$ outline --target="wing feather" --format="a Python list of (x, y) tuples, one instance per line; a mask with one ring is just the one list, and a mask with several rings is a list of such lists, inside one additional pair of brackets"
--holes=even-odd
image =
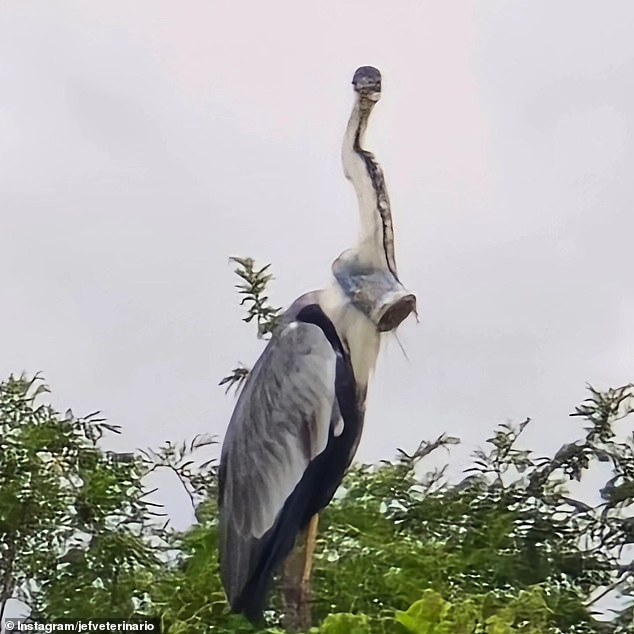
[(338, 424), (339, 416), (335, 392), (337, 355), (321, 328), (314, 324), (293, 321), (272, 338), (253, 370), (240, 396), (230, 423), (223, 447), (221, 462), (221, 523), (221, 570), (230, 602), (236, 599), (257, 564), (259, 539), (273, 527), (286, 501), (297, 486), (311, 461), (326, 449), (331, 425)]

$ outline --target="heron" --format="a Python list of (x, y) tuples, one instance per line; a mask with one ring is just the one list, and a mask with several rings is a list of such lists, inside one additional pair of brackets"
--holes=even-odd
[(369, 117), (381, 94), (381, 73), (372, 66), (359, 67), (353, 76), (354, 104), (344, 135), (342, 157), (344, 172), (356, 191), (360, 216), (358, 244), (333, 260), (331, 282), (326, 288), (301, 295), (283, 314), (269, 342), (250, 373), (239, 396), (223, 442), (219, 472), (220, 574), (231, 609), (256, 622), (262, 617), (273, 576), (294, 547), (296, 537), (310, 526), (307, 550), (313, 552), (317, 514), (330, 503), (356, 453), (362, 433), (368, 383), (378, 357), (381, 335), (395, 329), (412, 313), (416, 313), (416, 297), (401, 284), (396, 268), (391, 210), (383, 172), (374, 155), (362, 147)]

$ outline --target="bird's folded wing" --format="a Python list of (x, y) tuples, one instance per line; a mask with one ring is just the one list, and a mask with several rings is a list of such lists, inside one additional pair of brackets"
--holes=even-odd
[(292, 322), (272, 339), (253, 370), (241, 394), (229, 426), (222, 461), (221, 503), (226, 531), (238, 531), (245, 538), (259, 538), (272, 527), (279, 512), (301, 479), (311, 460), (326, 448), (335, 402), (336, 354), (320, 327), (310, 323)]

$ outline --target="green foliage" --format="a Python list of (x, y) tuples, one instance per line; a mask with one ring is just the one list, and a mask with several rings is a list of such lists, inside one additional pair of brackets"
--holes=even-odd
[[(501, 425), (474, 458), (461, 482), (447, 481), (445, 469), (426, 471), (423, 460), (433, 451), (448, 449), (459, 441), (446, 435), (377, 465), (357, 465), (348, 473), (338, 496), (322, 514), (313, 575), (312, 634), (569, 633), (634, 632), (634, 565), (631, 560), (634, 537), (634, 437), (631, 432), (632, 385), (605, 391), (589, 388), (589, 398), (572, 414), (586, 421), (585, 436), (562, 447), (553, 457), (539, 457), (519, 444), (528, 420), (517, 426)], [(216, 442), (202, 435), (189, 443), (166, 443), (158, 449), (121, 455), (101, 449), (101, 436), (120, 431), (94, 414), (77, 419), (69, 409), (63, 416), (41, 401), (48, 391), (41, 379), (21, 377), (0, 383), (0, 613), (11, 596), (25, 601), (40, 618), (160, 615), (170, 634), (282, 634), (283, 600), (274, 592), (265, 625), (258, 629), (228, 610), (218, 572), (217, 513), (217, 465), (214, 458), (199, 456)], [(159, 523), (160, 509), (148, 501), (144, 478), (156, 470), (166, 470), (178, 477), (196, 512), (197, 523), (181, 534)], [(280, 310), (267, 305), (268, 267), (257, 268), (251, 259), (235, 259), (248, 322), (255, 320), (262, 338), (273, 331)], [(602, 502), (595, 506), (574, 498), (569, 488), (599, 466), (611, 472), (600, 490)], [(597, 621), (593, 612), (600, 597), (620, 594), (625, 604), (608, 624)], [(249, 372), (240, 367), (221, 384), (238, 388)], [(620, 440), (615, 428), (625, 420), (626, 438)]]
[[(233, 272), (242, 280), (235, 286), (242, 297), (239, 305), (247, 307), (247, 315), (242, 320), (249, 323), (255, 320), (257, 327), (257, 338), (269, 338), (278, 324), (281, 308), (271, 306), (267, 294), (267, 287), (274, 276), (269, 272), (270, 264), (257, 269), (254, 259), (233, 257), (229, 259), (239, 265)], [(220, 386), (226, 385), (226, 394), (233, 388), (237, 392), (241, 387), (251, 371), (243, 366), (238, 366), (219, 382)]]
[(517, 597), (512, 597), (502, 603), (497, 597), (488, 595), (480, 596), (475, 595), (463, 600), (452, 602), (446, 601), (435, 591), (429, 590), (405, 612), (397, 612), (396, 621), (402, 625), (409, 634), (469, 634), (476, 632), (495, 634), (510, 634), (514, 632), (521, 632), (525, 634), (539, 634), (548, 630), (549, 624), (550, 610), (539, 588), (532, 588), (527, 591), (520, 592)]
[[(632, 506), (633, 440), (617, 441), (612, 426), (629, 414), (630, 387), (604, 392), (590, 390), (590, 398), (574, 413), (588, 422), (585, 438), (562, 447), (553, 458), (537, 458), (517, 445), (525, 423), (516, 428), (501, 425), (489, 441), (489, 451), (478, 451), (464, 481), (447, 483), (443, 469), (425, 473), (420, 464), (430, 452), (456, 444), (457, 439), (445, 436), (381, 465), (358, 465), (349, 472), (341, 493), (322, 514), (314, 574), (314, 633), (358, 632), (372, 634), (419, 632), (632, 632), (631, 608), (626, 606), (609, 626), (595, 621), (591, 609), (598, 594), (617, 587), (623, 595), (633, 597), (632, 567), (623, 556), (633, 538), (626, 510)], [(113, 454), (99, 449), (101, 434), (119, 430), (94, 416), (60, 415), (38, 400), (47, 392), (39, 379), (11, 378), (0, 386), (2, 449), (0, 456), (1, 597), (15, 596), (27, 602), (40, 617), (160, 615), (171, 632), (280, 633), (281, 601), (274, 595), (268, 630), (259, 630), (228, 610), (218, 575), (217, 552), (216, 461), (197, 459), (197, 453), (214, 443), (206, 436), (139, 454)], [(160, 468), (176, 473), (196, 509), (198, 524), (181, 534), (158, 525), (156, 509), (146, 501), (142, 477)], [(596, 508), (572, 498), (566, 485), (581, 478), (597, 463), (611, 465), (611, 475), (602, 490), (603, 500)]]
[(326, 617), (319, 628), (313, 628), (313, 632), (319, 632), (319, 634), (365, 634), (371, 631), (369, 618), (363, 614), (337, 613)]
[[(478, 452), (465, 480), (456, 484), (442, 481), (442, 470), (418, 479), (416, 465), (431, 445), (422, 445), (412, 457), (403, 453), (397, 462), (376, 467), (356, 467), (346, 477), (346, 495), (327, 508), (322, 518), (321, 554), (316, 572), (322, 600), (314, 607), (321, 618), (328, 611), (349, 609), (340, 599), (347, 591), (358, 590), (351, 605), (369, 615), (384, 616), (393, 607), (404, 611), (415, 599), (416, 590), (432, 588), (449, 601), (495, 592), (507, 601), (533, 587), (542, 588), (550, 611), (548, 627), (564, 631), (601, 631), (590, 611), (601, 588), (620, 588), (621, 594), (633, 598), (632, 567), (622, 556), (632, 539), (625, 510), (634, 501), (629, 488), (634, 460), (632, 437), (617, 443), (610, 426), (630, 413), (631, 386), (603, 393), (590, 389), (591, 396), (575, 414), (581, 411), (590, 423), (586, 438), (561, 449), (553, 458), (534, 458), (530, 452), (516, 447), (525, 422), (516, 429), (503, 424), (489, 441), (491, 450)], [(613, 496), (609, 487), (601, 489), (606, 502), (594, 508), (570, 497), (567, 484), (580, 479), (592, 467), (609, 460), (613, 471), (609, 482), (620, 483), (620, 495)], [(626, 407), (604, 407), (607, 395), (609, 401)], [(631, 622), (624, 616), (623, 627), (631, 627)], [(442, 437), (431, 446), (447, 444)], [(588, 457), (580, 466), (578, 455)], [(600, 441), (596, 428), (602, 429)]]
[(259, 269), (256, 268), (254, 260), (250, 258), (231, 257), (231, 260), (239, 265), (234, 271), (243, 281), (235, 286), (243, 297), (239, 305), (248, 307), (247, 315), (243, 320), (248, 323), (255, 319), (257, 326), (257, 335), (261, 338), (271, 334), (277, 325), (281, 308), (269, 305), (269, 299), (266, 293), (268, 285), (273, 278), (272, 274), (268, 272), (270, 263)]
[(143, 468), (137, 457), (104, 452), (96, 445), (105, 432), (118, 433), (118, 427), (108, 424), (95, 413), (77, 419), (69, 409), (63, 417), (37, 399), (49, 391), (38, 377), (30, 379), (11, 377), (0, 385), (0, 579), (0, 607), (11, 597), (17, 597), (30, 605), (34, 613), (44, 612), (71, 617), (83, 614), (127, 616), (132, 613), (139, 594), (133, 572), (139, 567), (155, 565), (161, 533), (150, 526), (152, 512), (145, 500), (146, 492), (141, 482)]

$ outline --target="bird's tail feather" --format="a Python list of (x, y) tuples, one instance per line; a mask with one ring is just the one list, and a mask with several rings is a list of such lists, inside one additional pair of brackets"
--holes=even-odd
[(261, 619), (272, 580), (274, 574), (294, 547), (297, 534), (306, 527), (312, 514), (300, 513), (296, 512), (292, 514), (282, 511), (278, 520), (269, 533), (260, 540), (256, 547), (258, 551), (256, 558), (258, 562), (243, 589), (231, 605), (234, 612), (241, 613), (252, 622), (256, 622)]

